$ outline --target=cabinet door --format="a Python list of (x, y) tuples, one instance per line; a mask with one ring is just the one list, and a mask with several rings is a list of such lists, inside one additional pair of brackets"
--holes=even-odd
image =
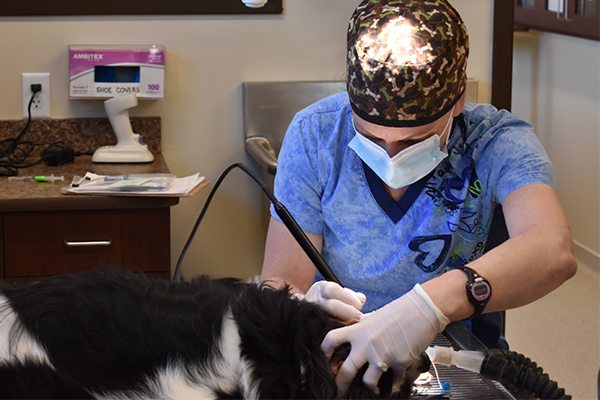
[(516, 27), (521, 28), (528, 28), (576, 36), (591, 39), (600, 40), (600, 32), (598, 0), (515, 0), (515, 5), (514, 22)]
[(152, 209), (124, 210), (60, 211), (26, 212), (4, 213), (5, 277), (44, 276), (84, 271), (105, 265), (112, 265), (128, 269), (149, 272), (168, 272), (170, 268), (170, 219), (169, 208), (156, 208)]

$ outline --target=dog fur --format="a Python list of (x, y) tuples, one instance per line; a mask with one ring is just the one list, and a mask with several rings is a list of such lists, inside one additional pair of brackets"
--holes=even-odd
[[(168, 282), (113, 268), (105, 268), (86, 273), (62, 275), (16, 286), (0, 282), (0, 398), (55, 399), (257, 399), (262, 398), (285, 399), (376, 398), (376, 394), (363, 386), (360, 373), (348, 392), (338, 397), (333, 370), (347, 357), (349, 346), (342, 346), (332, 360), (327, 360), (319, 347), (327, 331), (342, 326), (316, 305), (292, 298), (286, 289), (279, 290), (230, 278), (213, 280), (205, 276), (187, 282)], [(408, 381), (394, 385), (393, 377), (386, 373), (380, 384), (384, 395), (396, 398), (409, 398), (413, 379), (429, 368), (429, 362), (423, 358), (406, 376)]]

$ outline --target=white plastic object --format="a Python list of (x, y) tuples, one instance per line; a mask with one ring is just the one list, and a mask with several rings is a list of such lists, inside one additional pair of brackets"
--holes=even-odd
[[(50, 87), (50, 73), (21, 73), (22, 89), (22, 108), (23, 118), (28, 119), (30, 112), (31, 114), (31, 119), (50, 119), (51, 115), (50, 104), (51, 106)], [(36, 93), (30, 107), (29, 103), (33, 94), (31, 87), (32, 84), (41, 84), (41, 91)]]
[(474, 372), (479, 373), (485, 356), (484, 352), (463, 350), (456, 351), (449, 347), (434, 346), (427, 348), (426, 353), (432, 362), (448, 366), (454, 365), (460, 368)]
[(260, 8), (264, 6), (267, 2), (269, 0), (242, 0), (242, 1), (247, 7), (254, 8)]
[(117, 138), (117, 144), (113, 146), (104, 146), (96, 150), (92, 157), (92, 162), (101, 163), (141, 163), (152, 162), (154, 158), (153, 154), (149, 151), (148, 147), (142, 140), (139, 134), (133, 133), (129, 117), (128, 109), (137, 106), (137, 97), (134, 93), (121, 96), (115, 97), (105, 101), (104, 106), (113, 129)]
[(72, 183), (73, 186), (78, 188), (78, 191), (83, 192), (113, 191), (116, 192), (129, 192), (133, 191), (137, 192), (144, 191), (164, 191), (168, 189), (176, 177), (174, 174), (155, 174), (133, 174), (125, 175), (103, 176), (91, 179), (78, 177), (77, 183)]

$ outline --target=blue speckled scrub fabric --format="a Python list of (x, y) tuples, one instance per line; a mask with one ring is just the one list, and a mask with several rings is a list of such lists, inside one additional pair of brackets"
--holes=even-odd
[(297, 114), (288, 128), (278, 159), (278, 169), (275, 181), (275, 196), (283, 203), (305, 231), (324, 235), (323, 257), (344, 286), (364, 293), (368, 300), (363, 311), (367, 312), (376, 309), (406, 293), (417, 283), (422, 283), (457, 266), (462, 265), (480, 256), (486, 243), (495, 204), (501, 204), (507, 194), (520, 187), (534, 183), (554, 185), (554, 176), (551, 163), (530, 125), (493, 106), (467, 103), (462, 114), (454, 119), (448, 150), (449, 156), (428, 176), (411, 186), (398, 204), (386, 194), (381, 182), (348, 145), (354, 134), (351, 121), (352, 116), (347, 94), (341, 93), (317, 102)]

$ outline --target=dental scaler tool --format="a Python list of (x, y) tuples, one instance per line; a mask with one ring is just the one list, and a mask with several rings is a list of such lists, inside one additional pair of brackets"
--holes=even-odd
[(133, 133), (129, 117), (128, 109), (137, 106), (137, 98), (136, 94), (129, 94), (109, 99), (104, 102), (104, 106), (113, 129), (117, 138), (117, 145), (104, 146), (96, 150), (92, 157), (92, 162), (99, 163), (144, 163), (151, 162), (155, 159), (152, 153), (151, 153), (139, 134)]

